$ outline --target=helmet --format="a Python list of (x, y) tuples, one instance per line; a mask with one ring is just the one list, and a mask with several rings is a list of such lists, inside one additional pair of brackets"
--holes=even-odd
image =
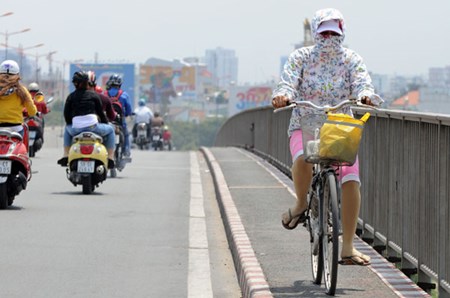
[(141, 106), (145, 106), (146, 102), (147, 101), (143, 98), (141, 98), (140, 100), (139, 98), (138, 105)]
[(122, 85), (123, 81), (122, 77), (121, 76), (117, 74), (112, 74), (114, 75), (111, 75), (107, 82), (107, 85), (110, 86), (116, 86), (120, 87)]
[(163, 128), (163, 130), (169, 130), (169, 128), (166, 124)]
[(39, 90), (39, 85), (37, 83), (33, 82), (29, 84), (28, 89), (29, 92), (38, 92)]
[(88, 82), (89, 78), (87, 73), (84, 71), (78, 71), (73, 74), (72, 82), (75, 83), (79, 83)]
[(87, 71), (87, 73), (86, 73), (88, 77), (88, 84), (91, 86), (96, 86), (96, 76), (94, 71)]
[(19, 66), (18, 66), (17, 62), (16, 62), (12, 60), (6, 60), (0, 64), (0, 74), (19, 74), (20, 70)]

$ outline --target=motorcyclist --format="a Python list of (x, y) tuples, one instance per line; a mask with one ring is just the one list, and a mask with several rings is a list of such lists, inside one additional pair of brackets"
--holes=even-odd
[(88, 85), (87, 89), (95, 91), (100, 97), (102, 101), (102, 106), (103, 110), (109, 121), (109, 122), (113, 122), (117, 115), (112, 106), (112, 104), (111, 99), (98, 90), (96, 82), (96, 76), (94, 71), (87, 71), (88, 79)]
[(135, 116), (133, 129), (132, 130), (133, 140), (135, 140), (137, 136), (137, 125), (140, 123), (146, 123), (147, 125), (147, 136), (150, 137), (151, 133), (151, 127), (150, 127), (152, 119), (154, 115), (150, 108), (146, 106), (146, 100), (142, 98), (138, 101), (138, 106), (134, 111)]
[(162, 138), (162, 126), (164, 125), (164, 121), (159, 112), (155, 112), (154, 115), (154, 116), (151, 122), (151, 134), (152, 140), (154, 140), (154, 136), (159, 134)]
[(164, 121), (160, 114), (158, 113), (160, 112), (156, 112), (155, 111), (154, 116), (151, 122), (151, 126), (154, 127), (160, 127), (164, 125)]
[(30, 94), (25, 86), (20, 83), (20, 69), (16, 61), (10, 60), (5, 60), (0, 65), (0, 127), (8, 127), (24, 136), (23, 117), (23, 110), (25, 107), (28, 112), (29, 116), (34, 116), (38, 112)]
[(121, 76), (117, 74), (111, 75), (106, 84), (106, 89), (105, 94), (110, 97), (113, 102), (120, 102), (123, 114), (122, 124), (124, 131), (124, 135), (125, 139), (124, 143), (124, 155), (128, 157), (131, 155), (130, 149), (129, 134), (127, 127), (126, 119), (125, 118), (132, 115), (132, 110), (128, 93), (121, 89), (122, 84), (123, 80)]
[(75, 91), (68, 95), (64, 107), (64, 114), (66, 125), (64, 136), (64, 155), (57, 163), (63, 166), (67, 166), (69, 152), (72, 141), (72, 137), (84, 131), (90, 131), (103, 137), (108, 154), (108, 168), (114, 168), (114, 160), (115, 140), (114, 129), (108, 123), (107, 118), (103, 111), (101, 99), (95, 91), (87, 90), (89, 78), (87, 73), (83, 71), (76, 71), (73, 76), (72, 81), (75, 87)]
[(162, 138), (164, 143), (167, 144), (169, 150), (171, 150), (172, 149), (171, 138), (172, 135), (170, 131), (168, 126), (164, 124)]
[(39, 113), (41, 113), (41, 115), (44, 115), (50, 112), (50, 110), (47, 106), (45, 99), (44, 94), (40, 89), (38, 84), (34, 82), (33, 82), (29, 84), (28, 89), (28, 90), (31, 95)]
[[(28, 90), (31, 95), (35, 105), (38, 111), (38, 121), (40, 124), (37, 128), (38, 133), (37, 138), (41, 138), (43, 144), (44, 140), (44, 132), (45, 122), (44, 115), (48, 114), (50, 111), (45, 101), (44, 93), (40, 90), (39, 85), (35, 82), (33, 82), (28, 85)], [(24, 117), (28, 117), (28, 113), (26, 109), (24, 109)]]

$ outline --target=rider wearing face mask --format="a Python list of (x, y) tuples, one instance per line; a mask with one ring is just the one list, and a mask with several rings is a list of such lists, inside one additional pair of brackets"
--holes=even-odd
[(106, 84), (106, 89), (105, 94), (111, 98), (112, 102), (120, 102), (123, 114), (122, 124), (124, 131), (125, 140), (124, 149), (124, 154), (129, 157), (131, 155), (130, 151), (130, 147), (129, 134), (125, 117), (132, 116), (132, 110), (128, 93), (121, 89), (123, 81), (121, 76), (117, 74), (111, 75)]
[[(334, 105), (351, 98), (359, 98), (364, 103), (371, 105), (377, 105), (384, 102), (375, 92), (368, 71), (361, 57), (355, 52), (343, 46), (345, 31), (344, 19), (341, 13), (335, 9), (324, 9), (317, 11), (313, 19), (311, 28), (315, 42), (313, 46), (300, 48), (293, 52), (285, 65), (279, 82), (273, 93), (272, 105), (275, 109), (285, 106), (291, 100), (302, 100), (309, 101), (321, 106), (328, 105)], [(292, 112), (288, 133), (293, 164), (292, 169), (292, 175), (297, 197), (296, 204), (282, 215), (282, 223), (285, 228), (290, 230), (294, 228), (305, 219), (304, 213), (307, 208), (306, 196), (311, 182), (312, 165), (305, 162), (303, 152), (300, 118), (310, 112), (305, 108), (295, 108)], [(342, 173), (340, 177), (342, 184), (342, 215), (343, 241), (341, 253), (342, 261), (348, 264), (366, 265), (370, 263), (371, 258), (354, 249), (353, 242), (360, 206), (360, 189), (359, 169), (358, 160), (350, 167), (342, 166)], [(341, 113), (351, 114), (350, 108), (344, 108)]]

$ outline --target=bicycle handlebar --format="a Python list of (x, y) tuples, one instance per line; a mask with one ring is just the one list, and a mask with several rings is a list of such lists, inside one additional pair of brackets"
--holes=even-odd
[(349, 105), (374, 109), (376, 109), (376, 107), (369, 105), (364, 104), (359, 101), (361, 100), (353, 99), (347, 99), (333, 106), (328, 105), (322, 106), (317, 105), (309, 101), (292, 101), (288, 102), (288, 105), (284, 107), (275, 109), (274, 112), (275, 113), (294, 108), (298, 106), (303, 106), (311, 108), (322, 111), (329, 112), (337, 110), (344, 107), (345, 106)]

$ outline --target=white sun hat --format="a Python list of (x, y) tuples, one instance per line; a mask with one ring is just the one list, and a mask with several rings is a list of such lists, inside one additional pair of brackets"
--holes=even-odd
[(321, 23), (320, 24), (317, 30), (317, 33), (321, 33), (327, 31), (331, 31), (341, 35), (343, 34), (342, 29), (341, 29), (339, 24), (339, 20), (332, 19), (332, 20), (325, 21)]

